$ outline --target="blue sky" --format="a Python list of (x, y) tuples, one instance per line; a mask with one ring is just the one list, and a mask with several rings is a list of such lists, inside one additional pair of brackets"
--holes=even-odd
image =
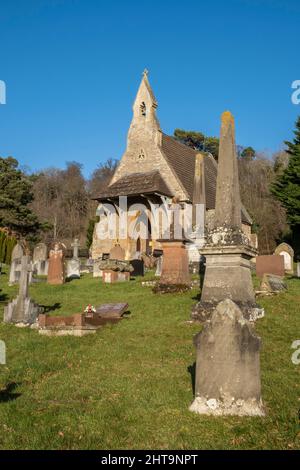
[(7, 104), (0, 106), (0, 156), (13, 155), (21, 164), (36, 170), (51, 166), (64, 167), (66, 161), (77, 161), (83, 164), (86, 176), (100, 163), (109, 158), (120, 158), (125, 148), (127, 131), (131, 120), (132, 105), (144, 68), (149, 69), (149, 78), (159, 104), (158, 114), (163, 131), (171, 135), (176, 127), (201, 131), (210, 135), (219, 135), (220, 115), (226, 108), (232, 111), (236, 119), (237, 143), (246, 146), (251, 145), (258, 150), (274, 151), (282, 147), (283, 140), (291, 139), (295, 120), (300, 113), (300, 107), (291, 103), (291, 83), (300, 78), (300, 57), (299, 40), (300, 0), (219, 0), (215, 1), (177, 0), (0, 0), (0, 79), (5, 81), (7, 89)]

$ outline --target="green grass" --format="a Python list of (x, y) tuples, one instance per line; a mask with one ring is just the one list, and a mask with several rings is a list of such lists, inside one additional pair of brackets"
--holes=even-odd
[[(256, 328), (264, 343), (261, 357), (263, 398), (267, 412), (266, 418), (204, 417), (189, 412), (188, 408), (193, 399), (191, 375), (189, 371), (196, 358), (192, 338), (201, 326), (188, 323), (191, 308), (198, 293), (197, 289), (179, 295), (154, 295), (149, 287), (142, 287), (140, 279), (126, 284), (106, 285), (86, 274), (82, 279), (60, 286), (50, 286), (41, 282), (30, 287), (30, 294), (37, 302), (50, 308), (58, 304), (52, 314), (71, 314), (79, 312), (89, 303), (96, 305), (107, 302), (129, 302), (131, 315), (116, 325), (103, 327), (94, 335), (81, 338), (69, 337), (50, 338), (41, 336), (34, 330), (18, 328), (12, 325), (0, 324), (0, 338), (7, 343), (7, 366), (0, 364), (0, 449), (175, 449), (300, 449), (300, 432), (298, 414), (300, 406), (300, 367), (291, 362), (291, 343), (300, 337), (300, 279), (288, 279), (289, 291), (278, 296), (259, 300), (266, 310), (265, 318), (257, 322)], [(0, 275), (0, 315), (2, 316), (4, 304), (17, 293), (17, 287), (7, 288), (8, 276)]]

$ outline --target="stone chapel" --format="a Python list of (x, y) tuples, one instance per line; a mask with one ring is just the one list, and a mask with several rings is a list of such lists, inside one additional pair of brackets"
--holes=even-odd
[[(217, 169), (217, 163), (211, 154), (196, 150), (181, 143), (162, 131), (156, 113), (158, 105), (148, 79), (148, 72), (145, 70), (133, 107), (133, 118), (128, 132), (127, 147), (107, 188), (103, 194), (97, 195), (95, 199), (99, 202), (98, 214), (103, 204), (109, 204), (114, 207), (117, 215), (119, 208), (119, 196), (127, 196), (128, 206), (140, 203), (150, 208), (152, 204), (161, 204), (163, 200), (170, 202), (175, 199), (183, 208), (187, 205), (203, 204), (205, 208), (205, 225), (208, 229), (214, 217), (216, 191)], [(125, 258), (129, 260), (135, 258), (142, 253), (150, 253), (157, 249), (162, 249), (158, 237), (154, 236), (150, 221), (147, 222), (148, 238), (131, 238), (125, 235), (121, 239), (110, 237), (103, 238), (101, 228), (105, 222), (102, 217), (95, 225), (92, 248), (92, 258), (97, 259), (104, 255), (108, 255), (117, 242), (125, 251)], [(200, 239), (190, 239), (186, 245), (191, 263), (199, 261), (199, 248), (205, 245), (205, 236)], [(243, 232), (251, 239), (251, 230), (252, 220), (243, 206), (242, 213)], [(138, 217), (137, 213), (128, 211), (128, 221)]]

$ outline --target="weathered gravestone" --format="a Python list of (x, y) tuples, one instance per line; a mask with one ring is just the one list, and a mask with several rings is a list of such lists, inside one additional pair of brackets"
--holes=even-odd
[(293, 259), (294, 261), (294, 251), (292, 247), (286, 243), (281, 243), (275, 250), (274, 254), (283, 256), (284, 260), (284, 266), (285, 272), (290, 274), (294, 274)]
[(0, 340), (0, 365), (5, 365), (6, 363), (6, 345), (4, 341)]
[(268, 293), (276, 293), (287, 290), (287, 285), (285, 282), (283, 277), (270, 274), (264, 274), (260, 286), (260, 291)]
[(98, 260), (94, 260), (93, 269), (93, 277), (96, 278), (102, 278), (103, 274), (103, 271), (100, 265), (102, 263), (102, 259)]
[(133, 269), (132, 273), (131, 271), (131, 276), (133, 277), (140, 276), (144, 276), (144, 261), (141, 259), (133, 259), (135, 260), (131, 260), (130, 263), (132, 265)]
[(226, 299), (218, 304), (212, 315), (211, 320), (206, 322), (202, 331), (195, 337), (194, 342), (197, 349), (195, 399), (189, 410), (200, 414), (215, 415), (264, 416), (264, 411), (261, 396), (260, 365), (260, 351), (261, 343), (260, 338), (255, 335), (252, 324), (245, 319), (243, 313), (232, 300)]
[(49, 257), (48, 273), (47, 282), (53, 285), (59, 285), (65, 283), (64, 260), (64, 248), (62, 244), (58, 242), (54, 244), (54, 249), (50, 250)]
[(128, 308), (128, 303), (117, 303), (113, 304), (103, 304), (97, 307), (96, 308), (95, 316), (106, 317), (121, 317), (125, 312)]
[(81, 274), (86, 273), (93, 273), (94, 261), (93, 259), (89, 258), (87, 259), (82, 261), (80, 265), (80, 272)]
[(169, 232), (165, 232), (162, 239), (158, 240), (162, 246), (163, 254), (163, 259), (160, 278), (157, 285), (153, 290), (158, 293), (168, 293), (183, 291), (190, 288), (191, 282), (189, 268), (188, 252), (186, 248), (186, 240), (182, 232), (181, 217), (181, 208), (175, 199), (170, 206), (170, 223)]
[(117, 304), (104, 304), (96, 308), (87, 309), (84, 314), (75, 314), (71, 316), (59, 316), (39, 315), (39, 334), (50, 336), (63, 336), (67, 335), (78, 336), (83, 336), (89, 334), (94, 334), (97, 330), (99, 328), (108, 323), (114, 324), (122, 320), (123, 314), (128, 310), (128, 303), (119, 303)]
[(12, 285), (19, 282), (21, 271), (21, 259), (24, 254), (24, 251), (21, 245), (18, 243), (13, 249), (11, 257), (11, 262), (9, 280), (9, 285)]
[(200, 414), (217, 415), (263, 416), (264, 412), (261, 397), (260, 368), (260, 339), (255, 335), (252, 321), (264, 314), (263, 310), (256, 304), (250, 269), (250, 259), (257, 253), (242, 230), (241, 215), (241, 207), (235, 139), (234, 119), (230, 112), (225, 112), (222, 116), (217, 183), (215, 218), (213, 228), (207, 235), (207, 245), (200, 251), (206, 258), (206, 267), (201, 299), (192, 312), (192, 318), (205, 321), (204, 328), (195, 338), (195, 344), (197, 349), (195, 399), (189, 410)]
[(262, 278), (264, 274), (271, 274), (282, 277), (285, 275), (284, 262), (284, 258), (279, 255), (261, 255), (256, 257), (256, 275), (261, 278)]
[(122, 319), (123, 315), (128, 309), (128, 303), (117, 303), (115, 304), (103, 304), (97, 307), (96, 307), (95, 311), (86, 313), (85, 316), (86, 323), (96, 326), (106, 325), (104, 324), (108, 323), (116, 323)]
[(17, 243), (13, 249), (12, 253), (11, 258), (12, 261), (16, 259), (20, 259), (24, 255), (24, 251), (23, 248), (20, 243)]
[(163, 260), (163, 256), (161, 256), (157, 258), (157, 260), (155, 276), (159, 277), (161, 276)]
[(31, 300), (28, 294), (28, 289), (30, 274), (33, 268), (30, 257), (28, 256), (22, 256), (21, 261), (21, 266), (19, 286), (19, 293), (16, 299), (15, 299), (5, 307), (4, 314), (4, 321), (8, 323), (19, 323), (30, 324), (35, 323), (37, 317), (42, 310), (40, 307)]
[(207, 243), (200, 253), (206, 258), (206, 267), (200, 302), (192, 310), (192, 320), (204, 321), (209, 318), (217, 304), (224, 299), (229, 298), (239, 305), (247, 319), (255, 320), (265, 314), (256, 303), (255, 294), (252, 283), (250, 261), (257, 253), (247, 236), (243, 233), (242, 228), (241, 212), (242, 208), (240, 194), (237, 156), (236, 154), (234, 118), (230, 112), (222, 113), (218, 166), (215, 213), (213, 227), (207, 234)]
[(112, 260), (118, 260), (122, 261), (125, 260), (125, 250), (118, 244), (117, 244), (110, 250), (110, 254), (109, 258)]
[(73, 249), (73, 257), (72, 259), (67, 261), (67, 279), (80, 279), (80, 262), (78, 254), (79, 252), (79, 240), (75, 239), (72, 245)]
[(47, 275), (48, 271), (48, 270), (47, 247), (45, 243), (40, 243), (35, 246), (33, 253), (33, 264), (35, 268), (37, 275)]
[(300, 263), (298, 260), (297, 265), (297, 277), (300, 278)]

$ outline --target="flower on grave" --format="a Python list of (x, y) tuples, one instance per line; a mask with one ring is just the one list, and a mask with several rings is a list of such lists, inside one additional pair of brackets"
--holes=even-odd
[(84, 313), (95, 313), (96, 311), (95, 307), (92, 305), (90, 304), (85, 308)]

